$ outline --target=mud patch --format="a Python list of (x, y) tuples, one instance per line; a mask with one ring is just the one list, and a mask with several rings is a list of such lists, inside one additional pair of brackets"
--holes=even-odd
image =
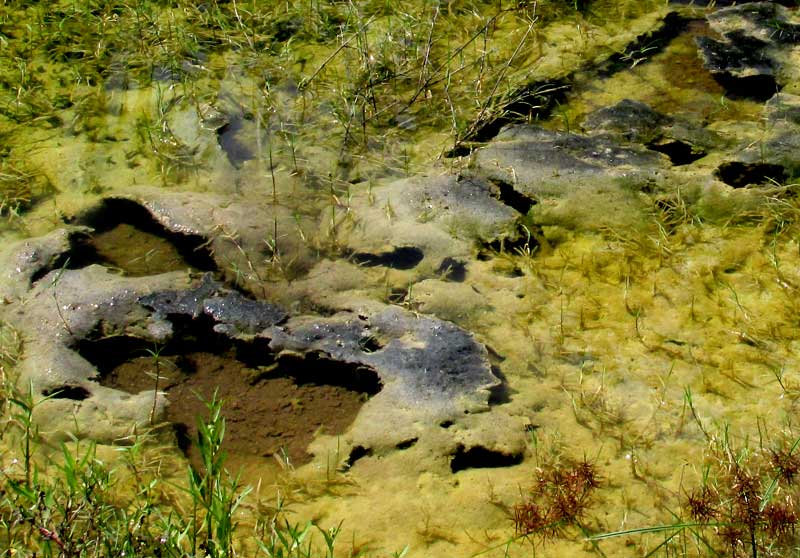
[(225, 448), (229, 453), (262, 456), (285, 454), (293, 464), (303, 464), (311, 459), (306, 449), (317, 433), (336, 435), (346, 431), (369, 396), (382, 388), (376, 375), (364, 367), (347, 365), (320, 358), (287, 357), (279, 360), (263, 343), (236, 343), (195, 323), (162, 348), (133, 337), (120, 336), (81, 341), (75, 349), (98, 368), (102, 385), (131, 393), (166, 391), (168, 403), (165, 419), (173, 425), (180, 445), (191, 459), (197, 458), (193, 443), (197, 436), (196, 420), (207, 415), (206, 402), (215, 395), (223, 401), (223, 411), (227, 422)]
[[(158, 389), (166, 391), (169, 404), (165, 418), (174, 425), (191, 460), (197, 457), (192, 442), (197, 436), (196, 420), (208, 414), (204, 401), (210, 401), (214, 393), (223, 401), (223, 410), (227, 425), (224, 447), (231, 454), (266, 456), (285, 453), (294, 465), (308, 462), (311, 456), (305, 450), (318, 432), (333, 435), (341, 434), (351, 425), (368, 394), (340, 386), (305, 382), (291, 376), (292, 371), (277, 367), (266, 377), (263, 368), (251, 367), (238, 359), (233, 349), (222, 354), (198, 351), (180, 355), (161, 356), (158, 360)], [(141, 356), (129, 360), (117, 366), (102, 379), (104, 385), (132, 393), (156, 389), (156, 360), (150, 356)]]
[(81, 217), (78, 221), (95, 229), (95, 234), (88, 238), (81, 247), (81, 260), (87, 263), (97, 263), (119, 269), (129, 276), (147, 276), (173, 271), (215, 271), (216, 266), (209, 251), (205, 246), (206, 240), (200, 236), (175, 234), (163, 228), (143, 206), (129, 200), (119, 199), (105, 199), (102, 204)]

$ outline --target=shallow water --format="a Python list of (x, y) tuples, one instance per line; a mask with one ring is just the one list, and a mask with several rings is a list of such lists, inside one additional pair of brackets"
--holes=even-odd
[[(174, 406), (166, 418), (185, 427), (202, 408), (189, 394), (213, 392), (213, 371), (236, 377), (220, 395), (229, 398), (230, 467), (240, 467), (265, 501), (284, 496), (293, 522), (314, 519), (324, 526), (342, 525), (340, 555), (384, 556), (409, 546), (408, 556), (548, 556), (597, 554), (584, 535), (658, 525), (684, 516), (685, 495), (697, 486), (721, 441), (758, 452), (798, 435), (793, 422), (800, 388), (796, 295), (800, 284), (797, 209), (791, 187), (736, 188), (701, 181), (724, 161), (716, 151), (686, 160), (685, 146), (654, 146), (672, 159), (670, 195), (657, 200), (642, 227), (609, 230), (544, 225), (538, 241), (508, 249), (476, 244), (457, 279), (416, 267), (418, 254), (407, 248), (375, 254), (358, 232), (376, 198), (397, 178), (459, 171), (470, 164), (467, 157), (444, 157), (461, 139), (468, 145), (471, 122), (502, 114), (503, 102), (525, 84), (568, 79), (572, 87), (538, 123), (551, 130), (578, 132), (590, 112), (630, 98), (744, 144), (766, 137), (762, 102), (730, 98), (701, 63), (693, 38), (710, 33), (700, 10), (689, 12), (693, 20), (660, 41), (625, 51), (638, 35), (654, 28), (666, 9), (661, 2), (595, 2), (582, 14), (553, 2), (496, 14), (494, 4), (409, 7), (406, 11), (368, 3), (289, 10), (245, 8), (218, 30), (207, 11), (142, 10), (141, 48), (105, 50), (125, 38), (113, 27), (127, 16), (110, 9), (92, 12), (93, 32), (71, 52), (54, 33), (46, 23), (30, 36), (12, 18), (41, 16), (46, 7), (4, 6), (4, 33), (14, 38), (19, 58), (3, 61), (2, 162), (28, 191), (3, 208), (5, 239), (40, 235), (66, 223), (94, 223), (93, 258), (129, 276), (202, 269), (208, 256), (129, 215), (105, 215), (102, 225), (86, 219), (86, 210), (103, 197), (141, 186), (213, 194), (252, 205), (287, 208), (294, 220), (278, 223), (257, 257), (275, 264), (270, 281), (234, 263), (216, 273), (238, 287), (290, 307), (325, 310), (325, 295), (362, 295), (455, 322), (485, 343), (506, 386), (487, 411), (499, 430), (523, 424), (528, 443), (520, 457), (497, 463), (499, 452), (465, 457), (460, 465), (411, 438), (387, 452), (348, 447), (348, 430), (370, 391), (292, 381), (300, 375), (283, 369), (274, 379), (268, 362), (243, 363), (230, 352), (164, 356), (176, 371), (162, 386)], [(536, 485), (542, 470), (586, 459), (594, 463), (602, 480), (583, 522), (542, 546), (515, 539), (513, 510)], [(343, 259), (363, 266), (365, 284), (334, 290), (338, 277), (307, 277), (275, 248), (280, 237), (296, 234), (313, 247), (315, 261)], [(105, 377), (105, 384), (135, 393), (151, 386), (153, 359), (141, 356), (141, 347)], [(598, 543), (606, 555), (643, 555), (663, 541), (663, 535), (631, 535)], [(441, 425), (439, 436), (467, 440), (479, 417), (466, 416), (457, 424)], [(80, 9), (72, 5), (46, 17), (64, 17), (68, 35), (80, 32)], [(390, 199), (382, 210), (389, 222), (393, 212)]]

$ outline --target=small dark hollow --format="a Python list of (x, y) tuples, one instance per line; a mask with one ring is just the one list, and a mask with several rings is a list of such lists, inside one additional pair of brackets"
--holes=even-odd
[(390, 251), (375, 254), (364, 252), (355, 253), (351, 256), (355, 262), (366, 267), (384, 266), (394, 269), (405, 270), (412, 269), (417, 266), (424, 257), (423, 251), (416, 247), (408, 246), (398, 247)]
[(279, 367), (278, 374), (285, 370), (285, 375), (292, 377), (298, 385), (310, 384), (338, 386), (343, 388), (372, 396), (380, 392), (383, 385), (378, 375), (374, 370), (362, 365), (334, 361), (319, 353), (308, 353), (304, 358), (288, 355), (280, 357), (278, 361)]
[(344, 463), (344, 468), (347, 469), (351, 468), (356, 462), (364, 457), (371, 456), (373, 453), (373, 449), (359, 445), (352, 448), (348, 457)]
[(153, 344), (142, 339), (130, 336), (113, 336), (96, 339), (87, 338), (79, 341), (74, 348), (80, 355), (94, 365), (100, 373), (101, 379), (122, 363), (130, 359), (132, 355), (142, 356), (146, 355), (148, 349), (154, 349)]
[(367, 353), (373, 353), (383, 348), (383, 344), (375, 337), (370, 335), (371, 336), (362, 337), (359, 341), (359, 347), (362, 352)]
[(652, 143), (647, 146), (650, 149), (667, 155), (674, 166), (680, 166), (690, 164), (695, 161), (700, 159), (707, 154), (703, 151), (699, 150), (686, 143), (679, 141), (670, 141), (670, 142), (659, 144)]
[(82, 401), (88, 399), (92, 394), (86, 389), (80, 386), (74, 386), (66, 385), (59, 387), (46, 390), (42, 392), (42, 396), (57, 399), (66, 399), (78, 401)]
[(90, 246), (90, 238), (83, 233), (76, 233), (71, 235), (69, 239), (70, 247), (67, 253), (61, 254), (47, 265), (43, 267), (34, 273), (31, 278), (31, 283), (35, 283), (53, 270), (68, 269), (80, 269), (98, 261), (99, 257), (94, 249)]
[(721, 164), (715, 171), (715, 176), (725, 183), (735, 188), (741, 188), (750, 185), (759, 185), (773, 180), (781, 183), (788, 178), (788, 174), (785, 168), (777, 164), (757, 163), (750, 164), (734, 161)]
[(448, 429), (455, 424), (452, 420), (446, 420), (441, 422), (440, 422), (439, 426), (444, 429)]
[(392, 288), (388, 295), (387, 299), (389, 303), (396, 304), (402, 304), (405, 300), (408, 295), (408, 288)]
[(505, 376), (497, 366), (492, 366), (491, 369), (493, 374), (501, 380), (501, 383), (489, 389), (489, 393), (488, 404), (491, 406), (495, 406), (509, 403), (511, 400), (511, 389), (507, 381)]
[[(95, 235), (108, 233), (122, 225), (128, 225), (134, 229), (162, 239), (174, 247), (177, 252), (187, 265), (201, 271), (217, 271), (217, 266), (207, 245), (207, 239), (198, 235), (176, 233), (168, 230), (155, 220), (152, 214), (143, 206), (133, 201), (119, 198), (108, 198), (96, 207), (78, 218), (77, 222), (95, 229)], [(88, 255), (93, 250), (97, 253), (97, 247), (92, 245), (91, 238), (88, 246), (83, 247)], [(103, 261), (89, 263), (108, 263)]]
[(726, 90), (728, 97), (735, 100), (748, 99), (764, 102), (774, 96), (780, 89), (774, 77), (770, 75), (756, 75), (744, 77), (740, 77), (725, 73), (720, 74), (714, 74), (714, 79)]
[(437, 269), (437, 274), (441, 275), (446, 281), (461, 282), (465, 280), (467, 272), (465, 262), (456, 259), (451, 257), (445, 257)]
[(450, 465), (452, 473), (473, 468), (491, 468), (506, 467), (516, 465), (522, 462), (523, 456), (521, 453), (509, 454), (497, 451), (490, 450), (481, 446), (476, 446), (466, 449), (463, 445), (459, 445), (452, 457)]
[(457, 145), (450, 150), (445, 153), (443, 157), (449, 158), (466, 157), (470, 155), (473, 151), (474, 147), (462, 143)]
[(241, 132), (243, 119), (241, 115), (237, 114), (228, 115), (228, 122), (217, 130), (217, 139), (220, 146), (226, 154), (231, 164), (237, 168), (241, 167), (244, 162), (254, 159), (254, 155), (251, 149), (239, 140), (238, 133)]
[(189, 431), (189, 427), (183, 423), (173, 423), (172, 426), (175, 437), (176, 443), (179, 449), (183, 454), (188, 456), (192, 444), (192, 440)]
[(395, 446), (396, 449), (401, 450), (409, 449), (417, 443), (418, 439), (419, 438), (415, 437), (410, 439), (399, 442)]
[(515, 189), (513, 185), (502, 180), (491, 180), (492, 184), (497, 188), (493, 193), (497, 199), (506, 205), (514, 209), (523, 215), (527, 215), (531, 208), (537, 203), (536, 200)]

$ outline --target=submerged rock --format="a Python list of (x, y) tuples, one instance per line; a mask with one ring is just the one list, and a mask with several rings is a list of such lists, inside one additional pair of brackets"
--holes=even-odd
[(623, 141), (642, 145), (653, 151), (667, 155), (674, 166), (691, 163), (705, 156), (709, 150), (723, 146), (725, 142), (716, 134), (695, 124), (657, 112), (644, 102), (625, 99), (615, 105), (599, 109), (587, 115), (583, 128), (590, 134), (608, 134)]
[(548, 130), (532, 125), (514, 125), (504, 129), (489, 145), (475, 152), (473, 171), (476, 175), (510, 185), (514, 190), (536, 201), (530, 212), (535, 224), (556, 225), (584, 230), (609, 227), (636, 226), (641, 222), (644, 205), (637, 192), (643, 189), (650, 189), (661, 180), (666, 166), (666, 157), (638, 145), (621, 142), (603, 134), (589, 136)]
[[(162, 417), (167, 401), (163, 393), (150, 390), (130, 395), (99, 384), (102, 372), (80, 352), (85, 343), (113, 339), (138, 340), (135, 346), (162, 346), (187, 334), (244, 345), (262, 361), (304, 358), (341, 364), (344, 371), (360, 368), (372, 371), (380, 383), (371, 408), (396, 417), (399, 409), (408, 414), (401, 420), (429, 421), (434, 429), (440, 420), (488, 408), (490, 390), (501, 383), (492, 373), (486, 349), (467, 332), (447, 321), (372, 302), (358, 312), (339, 312), (327, 317), (305, 315), (292, 317), (272, 303), (247, 298), (206, 274), (190, 287), (187, 273), (174, 272), (145, 277), (124, 277), (96, 264), (79, 269), (56, 269), (52, 262), (62, 261), (69, 255), (71, 230), (67, 229), (8, 248), (5, 261), (21, 263), (11, 271), (10, 293), (23, 292), (25, 300), (9, 300), (2, 316), (26, 338), (25, 356), (19, 367), (19, 384), (31, 386), (36, 395), (51, 396), (36, 408), (44, 429), (59, 439), (68, 436), (87, 437), (107, 444), (127, 435), (132, 428), (143, 428)], [(138, 353), (113, 355), (120, 362), (142, 355)], [(327, 378), (335, 385), (347, 379)]]
[(751, 2), (716, 10), (707, 16), (711, 28), (720, 35), (720, 39), (704, 36), (697, 37), (696, 40), (706, 67), (731, 95), (766, 100), (788, 81), (791, 71), (787, 62), (793, 47), (800, 42), (800, 25), (794, 21), (790, 12), (782, 6), (771, 2)]
[(154, 311), (156, 317), (163, 319), (179, 316), (185, 318), (196, 319), (203, 315), (210, 317), (214, 323), (214, 330), (225, 335), (234, 336), (242, 334), (255, 334), (286, 319), (287, 315), (282, 309), (270, 303), (246, 298), (240, 294), (225, 288), (222, 283), (215, 281), (210, 274), (205, 274), (197, 287), (183, 291), (163, 291), (144, 296), (139, 299), (140, 304)]
[(644, 144), (656, 140), (663, 134), (662, 128), (672, 122), (672, 118), (657, 112), (648, 105), (642, 102), (629, 99), (625, 99), (615, 105), (599, 109), (587, 115), (583, 128), (593, 132), (603, 132), (621, 136), (625, 141)]
[(333, 360), (364, 365), (375, 371), (384, 385), (380, 397), (390, 399), (392, 404), (415, 410), (422, 416), (432, 414), (439, 420), (468, 411), (487, 410), (490, 389), (499, 386), (500, 380), (491, 373), (487, 350), (469, 333), (449, 322), (426, 316), (417, 315), (397, 307), (377, 307), (366, 313), (340, 313), (324, 319), (304, 317), (293, 318), (284, 326), (274, 328), (261, 334), (270, 338), (270, 347), (277, 352), (286, 351), (306, 353), (321, 353)]
[(30, 290), (35, 279), (54, 269), (63, 266), (66, 262), (64, 255), (70, 251), (76, 242), (88, 234), (89, 229), (82, 227), (58, 228), (41, 237), (22, 240), (5, 245), (0, 251), (0, 262), (4, 262), (0, 275), (0, 299), (10, 302), (17, 298), (22, 296)]

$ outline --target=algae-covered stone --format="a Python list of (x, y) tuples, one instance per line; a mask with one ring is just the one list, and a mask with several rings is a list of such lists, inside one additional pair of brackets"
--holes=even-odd
[(474, 171), (477, 175), (508, 184), (537, 203), (530, 212), (535, 224), (562, 226), (581, 230), (637, 226), (641, 224), (647, 203), (638, 196), (638, 190), (651, 189), (662, 181), (667, 164), (665, 156), (634, 144), (622, 144), (608, 136), (600, 134), (591, 136), (553, 131), (530, 125), (507, 126), (490, 144), (476, 152), (474, 160)]
[(500, 380), (491, 372), (486, 349), (471, 334), (449, 322), (426, 316), (416, 315), (397, 307), (373, 306), (370, 310), (357, 313), (339, 313), (326, 319), (307, 316), (290, 319), (285, 325), (266, 331), (261, 335), (270, 338), (270, 347), (277, 352), (323, 353), (328, 359), (354, 364), (361, 364), (375, 371), (384, 385), (379, 396), (387, 404), (414, 410), (420, 419), (427, 416), (448, 417), (468, 411), (487, 410), (490, 389), (499, 385)]
[(34, 278), (65, 263), (64, 254), (70, 250), (77, 239), (86, 235), (90, 229), (79, 227), (59, 228), (41, 237), (27, 239), (4, 245), (0, 252), (0, 262), (3, 262), (3, 270), (0, 276), (0, 299), (10, 301), (25, 294), (31, 287)]
[(712, 29), (723, 38), (719, 39), (700, 35), (696, 40), (704, 60), (705, 65), (730, 94), (765, 100), (774, 94), (776, 90), (798, 76), (798, 70), (792, 62), (793, 50), (800, 41), (800, 25), (793, 13), (786, 8), (772, 2), (751, 2), (723, 8), (710, 13), (707, 18)]
[(643, 102), (625, 99), (615, 105), (599, 109), (587, 115), (583, 128), (595, 132), (604, 132), (619, 135), (627, 141), (644, 144), (652, 141), (661, 136), (663, 127), (671, 123), (673, 119), (656, 111)]

